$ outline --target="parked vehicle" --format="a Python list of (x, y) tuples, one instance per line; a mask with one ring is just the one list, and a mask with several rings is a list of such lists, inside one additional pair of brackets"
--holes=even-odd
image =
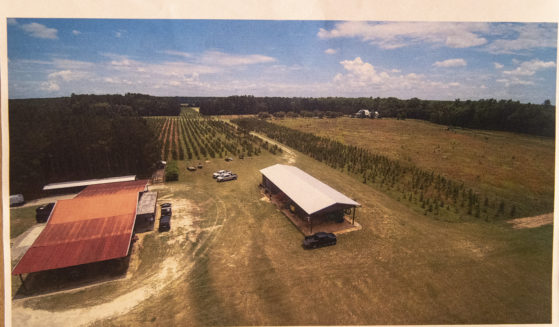
[(186, 168), (188, 169), (186, 170), (192, 171), (196, 171), (196, 167), (192, 166), (190, 166)]
[(220, 170), (218, 171), (213, 173), (212, 177), (215, 179), (216, 178), (222, 175), (227, 174), (231, 174), (231, 171), (224, 170)]
[(222, 182), (234, 180), (238, 179), (236, 174), (225, 174), (218, 177), (217, 178), (217, 182)]
[(202, 169), (203, 167), (204, 166), (200, 163), (198, 163), (197, 167), (198, 169)]
[(171, 226), (170, 227), (171, 216), (169, 215), (164, 215), (166, 216), (161, 216), (159, 224), (159, 231), (161, 232), (170, 230)]
[(17, 194), (15, 195), (10, 195), (10, 207), (20, 206), (26, 203), (22, 194)]
[(225, 161), (229, 162), (234, 160), (233, 159), (232, 157), (229, 157), (225, 158)]
[(318, 232), (310, 236), (306, 236), (302, 243), (303, 248), (308, 249), (322, 247), (326, 246), (335, 245), (337, 241), (336, 235), (332, 233)]
[(50, 214), (54, 207), (55, 203), (49, 203), (36, 208), (36, 219), (37, 223), (42, 223), (47, 221)]
[(161, 204), (161, 216), (169, 215), (169, 217), (172, 213), (172, 207), (171, 203), (165, 203)]
[(156, 167), (158, 169), (164, 169), (166, 165), (166, 161), (161, 161), (161, 160), (157, 162)]

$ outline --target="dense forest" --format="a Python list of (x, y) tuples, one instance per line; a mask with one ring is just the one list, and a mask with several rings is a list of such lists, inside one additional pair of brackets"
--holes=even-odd
[(232, 97), (184, 99), (195, 103), (200, 102), (200, 114), (209, 115), (274, 113), (284, 113), (288, 116), (305, 115), (312, 113), (317, 116), (333, 117), (332, 113), (353, 114), (360, 109), (366, 109), (379, 112), (381, 117), (392, 117), (401, 119), (410, 118), (430, 121), (439, 124), (478, 129), (498, 130), (553, 137), (555, 133), (555, 108), (547, 100), (542, 104), (524, 104), (517, 101), (488, 99), (475, 101), (467, 100), (443, 101), (421, 100), (417, 98), (402, 100), (393, 97), (387, 98), (342, 98), (338, 97), (312, 98), (254, 97), (250, 96), (230, 96)]
[(28, 199), (39, 195), (43, 186), (48, 183), (132, 174), (142, 177), (149, 176), (156, 162), (160, 157), (158, 140), (142, 115), (176, 115), (180, 110), (180, 104), (174, 100), (165, 99), (138, 94), (120, 95), (75, 95), (63, 98), (9, 100), (10, 159), (10, 194), (23, 193)]

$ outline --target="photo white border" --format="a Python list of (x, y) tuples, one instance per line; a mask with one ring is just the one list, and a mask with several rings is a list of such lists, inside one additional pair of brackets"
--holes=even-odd
[[(0, 98), (2, 133), (2, 217), (8, 217), (9, 213), (9, 182), (8, 101), (7, 18), (94, 18), (191, 19), (325, 20), (415, 21), (509, 22), (559, 22), (559, 0), (366, 0), (214, 0), (210, 1), (196, 0), (123, 0), (119, 1), (101, 0), (53, 0), (47, 1), (25, 0), (1, 0), (0, 8)], [(11, 283), (9, 223), (8, 219), (3, 219), (2, 230), (4, 269), (4, 326), (11, 326)], [(552, 301), (552, 324), (557, 323), (558, 306), (557, 269), (557, 253), (559, 248), (556, 241), (559, 229), (555, 223), (554, 227)], [(555, 213), (559, 196), (556, 191), (555, 198)], [(556, 141), (556, 166), (558, 161)], [(555, 186), (559, 182), (556, 173)]]

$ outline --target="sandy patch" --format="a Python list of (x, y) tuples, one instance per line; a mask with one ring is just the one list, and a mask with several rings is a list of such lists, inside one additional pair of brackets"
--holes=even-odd
[(67, 194), (48, 197), (32, 200), (27, 202), (23, 205), (17, 208), (19, 208), (32, 206), (36, 206), (49, 203), (51, 202), (55, 202), (59, 200), (63, 200), (70, 199), (74, 198), (77, 194), (78, 193), (74, 193), (72, 194)]
[(42, 224), (38, 224), (33, 226), (25, 232), (14, 239), (11, 243), (13, 244), (11, 247), (11, 260), (19, 260), (33, 243), (46, 226), (46, 222)]
[(553, 224), (554, 213), (549, 213), (547, 214), (539, 215), (539, 216), (520, 218), (510, 220), (506, 221), (514, 226), (511, 226), (515, 229), (530, 228), (534, 228), (539, 227), (544, 225)]
[(62, 312), (52, 312), (44, 310), (36, 310), (24, 307), (19, 304), (14, 305), (12, 316), (13, 326), (80, 326), (87, 325), (99, 319), (106, 319), (129, 311), (137, 305), (163, 289), (173, 280), (179, 276), (189, 271), (193, 264), (183, 267), (179, 270), (179, 265), (175, 258), (167, 258), (160, 266), (161, 268), (156, 275), (146, 280), (143, 286), (103, 304), (93, 306), (81, 309), (74, 309)]

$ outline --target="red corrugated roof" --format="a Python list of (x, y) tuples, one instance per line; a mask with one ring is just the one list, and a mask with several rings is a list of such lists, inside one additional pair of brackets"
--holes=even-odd
[(58, 201), (45, 228), (14, 269), (12, 274), (20, 274), (60, 268), (124, 257), (128, 254), (130, 240), (134, 225), (138, 197), (138, 193), (146, 188), (147, 180), (138, 181), (103, 184), (89, 186), (81, 192), (74, 199)]

